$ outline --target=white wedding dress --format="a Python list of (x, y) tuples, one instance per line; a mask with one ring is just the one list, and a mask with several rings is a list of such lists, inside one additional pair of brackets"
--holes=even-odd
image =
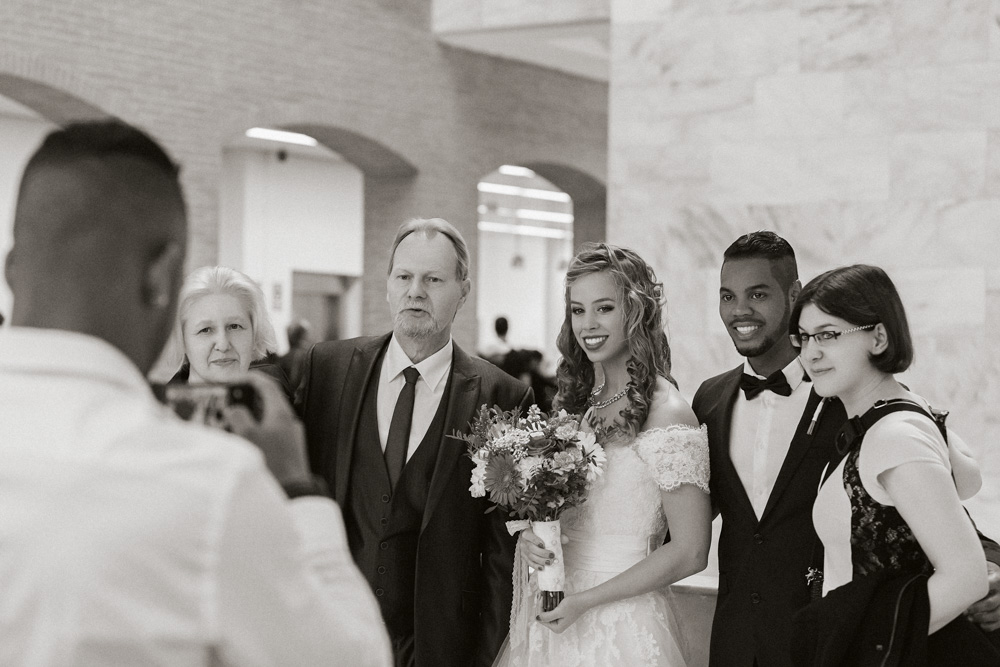
[[(607, 456), (604, 474), (594, 482), (584, 505), (566, 511), (561, 518), (562, 531), (570, 540), (563, 545), (567, 594), (592, 588), (608, 580), (646, 557), (650, 549), (661, 545), (667, 530), (659, 489), (672, 490), (682, 484), (693, 484), (708, 493), (709, 461), (706, 429), (677, 425), (642, 432), (633, 439), (621, 435), (604, 444)], [(668, 588), (592, 608), (559, 635), (534, 620), (540, 609), (536, 573), (526, 576), (527, 566), (523, 561), (515, 564), (515, 596), (510, 635), (494, 665), (514, 667), (649, 666), (682, 667), (686, 664)]]

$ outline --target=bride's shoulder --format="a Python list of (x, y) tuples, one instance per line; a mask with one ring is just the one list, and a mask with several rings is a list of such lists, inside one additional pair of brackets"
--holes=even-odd
[(650, 403), (649, 411), (642, 430), (646, 431), (674, 426), (687, 426), (697, 429), (699, 425), (696, 416), (688, 403), (674, 385), (664, 378), (658, 376), (656, 387)]

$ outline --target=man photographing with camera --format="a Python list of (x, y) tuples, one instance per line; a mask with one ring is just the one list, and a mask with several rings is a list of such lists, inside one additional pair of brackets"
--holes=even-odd
[(5, 272), (15, 298), (10, 327), (0, 331), (0, 471), (0, 589), (0, 664), (69, 665), (206, 665), (392, 664), (388, 644), (375, 601), (347, 552), (340, 510), (309, 477), (301, 428), (277, 387), (263, 378), (250, 379), (264, 404), (259, 423), (245, 408), (233, 409), (230, 421), (236, 431), (256, 443), (264, 456), (239, 437), (180, 421), (156, 401), (145, 380), (170, 331), (186, 250), (186, 216), (175, 164), (151, 138), (126, 124), (111, 121), (73, 125), (52, 133), (28, 163), (18, 192), (13, 241)]

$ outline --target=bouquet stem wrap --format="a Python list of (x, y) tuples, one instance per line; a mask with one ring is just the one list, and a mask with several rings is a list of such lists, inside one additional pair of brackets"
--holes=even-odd
[(554, 554), (553, 562), (537, 572), (539, 588), (542, 592), (543, 604), (543, 611), (550, 611), (555, 608), (564, 597), (565, 583), (565, 572), (561, 536), (561, 529), (559, 520), (552, 521), (532, 521), (532, 530), (543, 541), (546, 548)]

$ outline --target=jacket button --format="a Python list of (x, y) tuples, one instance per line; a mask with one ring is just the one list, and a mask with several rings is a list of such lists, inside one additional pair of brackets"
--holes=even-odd
[(380, 566), (377, 568), (377, 572), (380, 574), (385, 574), (387, 570), (385, 566)]
[(383, 516), (380, 520), (380, 524), (383, 526), (385, 526), (387, 525), (389, 521), (388, 518), (384, 517)]
[(378, 597), (382, 597), (384, 594), (384, 590), (381, 588), (377, 588), (375, 591), (375, 595)]
[(755, 592), (751, 594), (751, 602), (754, 604), (758, 604), (761, 600), (760, 595)]
[(764, 540), (763, 536), (759, 533), (755, 533), (753, 537), (754, 541), (757, 545), (761, 545), (764, 541)]
[(388, 503), (391, 497), (387, 494), (383, 494), (381, 497), (381, 501), (384, 503)]
[(379, 546), (380, 546), (380, 549), (385, 550), (389, 549), (388, 548), (388, 543), (386, 542), (381, 542)]

